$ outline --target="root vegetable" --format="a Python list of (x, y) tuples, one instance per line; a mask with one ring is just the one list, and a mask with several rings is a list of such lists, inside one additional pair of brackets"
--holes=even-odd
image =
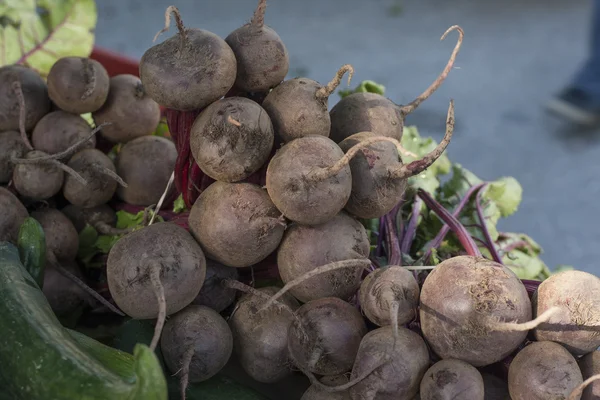
[(65, 262), (74, 261), (77, 255), (79, 244), (79, 237), (77, 231), (69, 219), (63, 213), (56, 209), (52, 208), (46, 208), (37, 210), (32, 212), (31, 216), (41, 224), (45, 234), (47, 254), (48, 264), (57, 261), (61, 263)]
[(116, 213), (112, 208), (105, 204), (89, 208), (84, 208), (71, 204), (70, 204), (61, 209), (61, 212), (71, 221), (78, 232), (81, 232), (88, 224), (97, 230), (99, 233), (108, 235), (113, 233), (114, 227), (117, 221)]
[(231, 267), (247, 267), (257, 263), (276, 250), (280, 243), (284, 233), (285, 225), (278, 211), (272, 203), (266, 191), (257, 185), (249, 183), (228, 183), (216, 181), (204, 190), (193, 205), (188, 219), (191, 232), (202, 247), (207, 257)]
[(265, 164), (270, 155), (274, 141), (273, 127), (269, 117), (262, 107), (257, 103), (249, 99), (241, 97), (229, 97), (214, 102), (201, 112), (193, 124), (190, 135), (190, 148), (196, 162), (202, 171), (213, 179), (226, 182), (237, 182), (245, 179), (258, 170)]
[[(90, 135), (90, 126), (81, 116), (58, 110), (45, 115), (34, 128), (32, 134), (32, 144), (35, 149), (50, 154), (61, 153)], [(81, 146), (81, 149), (88, 148), (94, 148), (96, 144), (96, 137), (91, 137), (86, 143)]]
[(103, 65), (97, 61), (86, 57), (78, 57), (70, 56), (61, 58), (54, 63), (48, 74), (47, 80), (49, 97), (60, 109), (73, 114), (84, 114), (98, 110), (104, 103), (107, 98), (109, 90), (109, 76)]
[(352, 367), (362, 339), (367, 333), (367, 328), (359, 311), (348, 303), (337, 298), (330, 297), (311, 301), (301, 306), (296, 313), (298, 318), (293, 321), (288, 333), (288, 347), (290, 356), (295, 364), (302, 370), (321, 375), (337, 375), (348, 372)]
[[(329, 392), (325, 391), (316, 385), (311, 385), (304, 393), (300, 400), (351, 400), (350, 395), (348, 390)], [(328, 386), (339, 386), (348, 383), (348, 377), (345, 375), (335, 375), (333, 376), (325, 376), (320, 379), (321, 383)]]
[[(229, 321), (234, 340), (234, 351), (239, 360), (242, 367), (249, 376), (256, 381), (264, 383), (275, 383), (292, 374), (288, 353), (288, 331), (295, 317), (289, 310), (296, 310), (299, 306), (298, 302), (290, 295), (285, 296), (279, 300), (289, 308), (273, 307), (261, 311), (260, 309), (265, 299), (250, 293), (242, 296), (236, 304), (236, 309)], [(278, 291), (278, 287), (265, 287), (258, 290), (268, 295), (273, 295)]]
[(103, 106), (92, 114), (94, 121), (98, 124), (110, 122), (111, 124), (102, 130), (102, 136), (112, 143), (125, 143), (136, 138), (152, 134), (156, 129), (160, 121), (161, 116), (160, 105), (147, 95), (140, 79), (134, 75), (122, 74), (110, 77), (110, 87), (108, 96)]
[(238, 280), (238, 269), (226, 266), (207, 258), (206, 263), (206, 275), (204, 283), (197, 297), (194, 299), (193, 304), (198, 305), (203, 305), (211, 308), (220, 313), (235, 302), (236, 290), (231, 288), (226, 287), (222, 284), (226, 280)]
[[(564, 347), (557, 343), (548, 341), (542, 342), (533, 342), (520, 351), (511, 362), (508, 373), (508, 383), (511, 400), (531, 400), (566, 399), (575, 388), (584, 381), (576, 360)], [(579, 400), (579, 396), (572, 400)]]
[(185, 111), (203, 108), (225, 95), (231, 88), (235, 82), (237, 69), (235, 55), (227, 43), (217, 35), (205, 30), (193, 28), (185, 28), (178, 10), (173, 6), (169, 6), (165, 13), (165, 27), (159, 34), (169, 29), (171, 12), (175, 15), (178, 33), (166, 40), (149, 48), (142, 56), (139, 67), (140, 77), (147, 94), (159, 104), (170, 109)]
[[(43, 286), (42, 290), (48, 301), (54, 313), (59, 317), (66, 317), (75, 312), (88, 303), (89, 299), (87, 293), (71, 280), (62, 273), (50, 262), (45, 268)], [(62, 266), (78, 278), (83, 279), (81, 271), (75, 261), (62, 262)]]
[(16, 245), (21, 225), (29, 215), (28, 211), (18, 198), (14, 194), (4, 187), (0, 187), (0, 210), (3, 210), (0, 213), (0, 241), (8, 241)]
[(32, 69), (24, 66), (15, 64), (0, 67), (0, 93), (3, 94), (0, 100), (0, 131), (19, 130), (20, 126), (21, 113), (23, 112), (23, 131), (31, 131), (41, 118), (50, 111), (51, 104), (48, 94), (48, 87), (40, 75)]
[(457, 399), (484, 400), (484, 382), (481, 374), (476, 368), (465, 362), (459, 360), (449, 359), (445, 359), (437, 362), (427, 370), (420, 383), (420, 396), (421, 400), (448, 400)]
[(166, 303), (166, 316), (179, 311), (191, 303), (198, 294), (204, 282), (206, 271), (205, 257), (200, 247), (186, 230), (174, 224), (166, 222), (159, 222), (128, 234), (119, 239), (109, 252), (107, 263), (107, 277), (109, 290), (116, 303), (127, 315), (137, 319), (148, 319), (157, 318), (159, 311), (159, 301), (157, 301), (157, 289), (152, 275), (158, 276), (164, 291), (164, 299)]
[(324, 86), (313, 80), (306, 78), (294, 78), (281, 83), (271, 90), (264, 100), (262, 105), (269, 115), (273, 124), (274, 130), (285, 143), (297, 138), (315, 135), (329, 137), (331, 123), (328, 108), (328, 99), (340, 83), (344, 73), (349, 72), (348, 85), (354, 72), (351, 65), (346, 64), (340, 68), (333, 80)]
[[(578, 360), (578, 364), (582, 373), (582, 377), (585, 381), (594, 376), (600, 375), (600, 349), (589, 353)], [(596, 380), (584, 389), (580, 400), (594, 400), (600, 398), (600, 380)]]
[[(510, 354), (525, 340), (529, 327), (518, 325), (531, 320), (532, 311), (530, 299), (524, 286), (513, 271), (502, 265), (486, 259), (472, 256), (458, 256), (443, 261), (428, 275), (421, 288), (420, 303), (420, 322), (423, 335), (435, 353), (444, 359), (450, 358), (462, 360), (476, 367), (485, 366), (501, 360)], [(504, 325), (509, 322), (516, 322), (516, 324)]]
[[(53, 164), (42, 162), (38, 164), (17, 164), (14, 169), (12, 178), (15, 189), (21, 196), (34, 200), (44, 200), (49, 199), (55, 195), (61, 190), (65, 178), (64, 171)], [(25, 156), (26, 159), (34, 159), (39, 157), (48, 156), (43, 152), (34, 150), (29, 152)]]
[(143, 136), (128, 142), (120, 150), (115, 163), (117, 174), (127, 183), (128, 187), (119, 186), (116, 191), (117, 195), (122, 201), (134, 205), (146, 206), (157, 204), (162, 195), (174, 169), (177, 156), (177, 151), (173, 142), (166, 138), (155, 136)]
[(237, 74), (235, 82), (235, 87), (243, 91), (251, 93), (260, 92), (266, 92), (283, 81), (289, 70), (289, 58), (287, 50), (279, 35), (270, 27), (264, 24), (264, 18), (266, 7), (266, 0), (259, 0), (258, 5), (250, 22), (230, 33), (225, 39), (235, 55), (237, 62)]
[(9, 182), (12, 178), (15, 164), (10, 160), (14, 158), (21, 158), (28, 150), (26, 145), (22, 140), (19, 132), (10, 130), (10, 131), (0, 132), (0, 184)]

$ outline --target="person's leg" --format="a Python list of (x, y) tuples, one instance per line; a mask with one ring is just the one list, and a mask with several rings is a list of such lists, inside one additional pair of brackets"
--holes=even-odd
[(587, 59), (580, 69), (575, 75), (570, 85), (555, 97), (548, 105), (549, 109), (575, 122), (585, 124), (594, 124), (600, 122), (600, 0), (593, 0), (593, 5), (590, 37), (589, 42), (589, 54)]

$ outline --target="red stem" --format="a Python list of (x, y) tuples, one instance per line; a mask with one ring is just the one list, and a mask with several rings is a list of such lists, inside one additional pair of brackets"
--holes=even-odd
[(496, 248), (495, 244), (487, 227), (481, 204), (481, 198), (483, 191), (488, 184), (484, 184), (479, 190), (476, 197), (476, 211), (481, 224), (480, 228), (483, 233), (488, 250), (489, 250), (494, 261), (498, 263), (503, 264), (502, 259), (499, 254)]
[(416, 234), (418, 219), (420, 215), (420, 211), (422, 203), (421, 198), (415, 197), (414, 199), (411, 216), (407, 227), (404, 233), (401, 244), (401, 253), (409, 253), (412, 246), (413, 241)]

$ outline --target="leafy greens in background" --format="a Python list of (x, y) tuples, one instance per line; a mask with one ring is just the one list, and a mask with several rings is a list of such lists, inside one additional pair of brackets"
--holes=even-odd
[(97, 12), (95, 0), (1, 0), (0, 5), (0, 66), (8, 65), (16, 63), (31, 67), (45, 77), (54, 63), (61, 57), (70, 56), (88, 57), (92, 51), (94, 43), (94, 31), (97, 21)]

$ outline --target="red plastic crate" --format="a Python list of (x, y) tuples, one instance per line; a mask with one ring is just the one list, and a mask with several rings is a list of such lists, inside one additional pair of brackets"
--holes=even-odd
[(90, 57), (91, 58), (99, 62), (104, 66), (110, 77), (121, 74), (131, 74), (139, 77), (139, 61), (122, 55), (118, 53), (99, 47), (94, 47), (94, 48)]

